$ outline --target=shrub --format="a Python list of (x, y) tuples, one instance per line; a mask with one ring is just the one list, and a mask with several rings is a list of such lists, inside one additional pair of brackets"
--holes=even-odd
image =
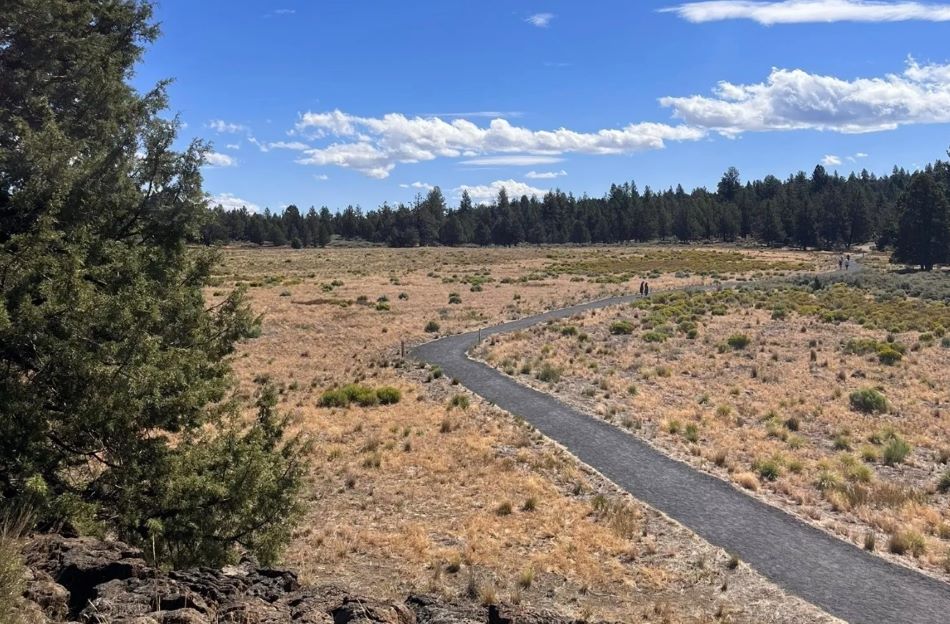
[(367, 407), (379, 405), (380, 399), (375, 390), (369, 387), (357, 384), (350, 384), (341, 388), (350, 402), (354, 402), (363, 407)]
[(533, 582), (535, 574), (533, 568), (528, 567), (523, 570), (519, 573), (517, 582), (518, 586), (523, 589), (527, 589), (530, 588)]
[(424, 331), (428, 333), (436, 333), (440, 331), (440, 326), (438, 322), (434, 321), (429, 321), (425, 326)]
[(698, 442), (699, 438), (699, 433), (697, 425), (693, 423), (690, 423), (686, 425), (684, 432), (684, 436), (687, 441), (694, 443)]
[(937, 488), (939, 492), (945, 493), (950, 491), (950, 468), (943, 473), (938, 482)]
[(23, 585), (25, 577), (21, 556), (19, 538), (20, 531), (11, 524), (9, 520), (0, 519), (0, 623), (7, 624), (16, 624), (21, 621), (19, 601), (24, 589)]
[(734, 334), (727, 339), (727, 344), (734, 350), (741, 350), (746, 348), (751, 342), (748, 336), (744, 334)]
[(882, 413), (886, 411), (887, 407), (886, 397), (877, 390), (872, 388), (867, 388), (854, 391), (851, 393), (849, 399), (851, 407), (856, 410), (865, 413)]
[(901, 436), (894, 434), (887, 442), (883, 450), (883, 460), (888, 465), (893, 465), (902, 463), (911, 451), (911, 447)]
[(878, 358), (881, 363), (887, 365), (893, 365), (901, 361), (902, 357), (901, 352), (888, 346), (878, 350)]
[(560, 380), (561, 374), (561, 370), (549, 363), (545, 362), (537, 374), (537, 379), (543, 382), (550, 383), (555, 383)]
[(401, 391), (397, 388), (389, 386), (378, 388), (376, 392), (380, 403), (384, 405), (389, 405), (397, 403), (401, 400)]
[(508, 501), (504, 501), (497, 507), (495, 511), (497, 515), (502, 516), (506, 516), (512, 514), (512, 504)]
[(462, 302), (460, 295), (454, 292), (449, 294), (448, 301), (449, 304), (461, 304)]
[(629, 321), (623, 320), (613, 322), (610, 326), (609, 332), (614, 335), (628, 335), (632, 333), (635, 327)]
[(525, 500), (521, 508), (522, 511), (529, 512), (535, 511), (537, 508), (537, 499), (532, 496)]
[(449, 409), (458, 408), (464, 410), (468, 409), (470, 405), (470, 400), (468, 396), (464, 394), (459, 394), (454, 396), (453, 396), (449, 403)]
[(755, 467), (760, 477), (761, 478), (768, 481), (775, 481), (781, 474), (781, 466), (777, 460), (773, 459), (769, 459), (757, 463)]
[(349, 399), (345, 392), (340, 389), (332, 389), (324, 392), (320, 398), (319, 402), (319, 406), (324, 407), (347, 407), (349, 404)]
[(926, 549), (926, 545), (923, 536), (912, 530), (906, 530), (897, 532), (891, 535), (888, 545), (889, 551), (894, 554), (902, 555), (909, 553), (916, 557), (922, 555)]
[(664, 342), (667, 338), (667, 334), (657, 331), (653, 330), (643, 334), (643, 340), (646, 342), (652, 342), (659, 343)]

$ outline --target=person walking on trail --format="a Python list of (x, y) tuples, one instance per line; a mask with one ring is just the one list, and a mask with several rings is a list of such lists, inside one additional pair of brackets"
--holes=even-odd
[(644, 283), (642, 280), (639, 286), (639, 293), (642, 297), (644, 293)]
[(650, 288), (650, 286), (648, 282), (644, 282), (644, 294), (645, 296), (649, 296)]
[(838, 260), (839, 272), (843, 267), (843, 257), (840, 257), (840, 255)]

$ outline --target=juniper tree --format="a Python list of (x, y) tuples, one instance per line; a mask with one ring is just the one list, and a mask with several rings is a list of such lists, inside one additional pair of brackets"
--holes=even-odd
[(47, 527), (67, 525), (79, 531), (109, 533), (143, 546), (158, 559), (174, 563), (220, 563), (230, 558), (237, 543), (270, 560), (289, 536), (302, 472), (300, 442), (283, 438), (283, 421), (275, 414), (271, 392), (263, 389), (258, 416), (247, 424), (232, 397), (233, 382), (228, 359), (238, 341), (253, 336), (259, 324), (238, 290), (209, 305), (203, 296), (217, 257), (185, 246), (198, 236), (206, 210), (200, 170), (207, 146), (197, 141), (178, 152), (173, 147), (180, 124), (161, 115), (166, 107), (165, 82), (141, 95), (128, 82), (145, 46), (158, 36), (148, 1), (139, 0), (11, 0), (5, 3), (0, 28), (0, 317), (0, 505), (30, 504)]

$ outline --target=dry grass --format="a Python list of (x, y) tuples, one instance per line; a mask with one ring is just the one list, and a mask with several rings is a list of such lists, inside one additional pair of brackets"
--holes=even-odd
[[(244, 394), (252, 392), (254, 379), (267, 376), (281, 387), (282, 409), (294, 414), (294, 423), (316, 441), (308, 492), (308, 515), (285, 558), (306, 580), (342, 582), (374, 595), (400, 597), (410, 590), (429, 591), (480, 602), (512, 601), (583, 615), (633, 621), (665, 613), (671, 622), (706, 622), (725, 612), (733, 622), (799, 622), (832, 621), (818, 610), (789, 597), (743, 565), (731, 570), (728, 556), (668, 519), (621, 493), (526, 426), (472, 396), (436, 371), (420, 368), (401, 359), (401, 348), (432, 337), (424, 329), (433, 320), (442, 334), (484, 326), (579, 301), (637, 290), (639, 278), (613, 283), (550, 269), (556, 263), (596, 260), (631, 249), (516, 248), (512, 249), (429, 249), (227, 250), (219, 284), (207, 292), (212, 300), (239, 282), (248, 285), (252, 305), (266, 316), (261, 337), (245, 345), (234, 360)], [(355, 383), (370, 388), (392, 386), (400, 391), (400, 401), (389, 405), (319, 407), (323, 392)], [(663, 274), (649, 278), (654, 289), (709, 280), (706, 276)], [(769, 255), (742, 252), (771, 267)], [(817, 258), (792, 254), (813, 266)], [(462, 303), (448, 303), (453, 292)], [(390, 310), (376, 309), (382, 300)]]
[[(817, 292), (699, 295), (703, 305), (684, 305), (681, 299), (597, 311), (560, 323), (574, 328), (566, 333), (551, 325), (497, 338), (477, 354), (505, 371), (550, 366), (561, 371), (558, 384), (541, 384), (531, 376), (516, 374), (519, 380), (557, 393), (560, 397), (650, 440), (671, 454), (725, 478), (857, 544), (864, 544), (871, 533), (879, 544), (893, 543), (897, 546), (876, 551), (945, 578), (950, 535), (950, 489), (940, 484), (948, 463), (947, 434), (950, 430), (948, 349), (940, 342), (950, 310), (946, 305), (902, 298), (873, 298), (842, 286)], [(630, 334), (619, 334), (611, 329), (621, 320), (633, 325)], [(904, 330), (888, 335), (887, 328)]]

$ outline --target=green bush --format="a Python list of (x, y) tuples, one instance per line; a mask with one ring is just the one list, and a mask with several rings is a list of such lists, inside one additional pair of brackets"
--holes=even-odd
[(901, 352), (888, 346), (878, 350), (878, 358), (881, 363), (887, 365), (893, 365), (901, 361), (903, 356)]
[(456, 408), (463, 410), (469, 409), (470, 404), (470, 400), (468, 396), (464, 394), (459, 394), (454, 396), (453, 396), (449, 403), (449, 409)]
[(611, 324), (609, 330), (612, 335), (629, 335), (634, 331), (634, 327), (631, 322), (624, 320), (616, 321)]
[(318, 403), (322, 407), (347, 407), (354, 402), (363, 407), (372, 407), (380, 404), (387, 405), (398, 403), (401, 399), (401, 392), (398, 388), (387, 386), (376, 389), (361, 384), (349, 384), (340, 388), (336, 388), (325, 391), (321, 396)]
[(438, 322), (431, 320), (425, 326), (424, 331), (428, 333), (436, 333), (440, 331), (440, 326)]
[(902, 463), (911, 451), (911, 447), (901, 436), (894, 434), (887, 442), (883, 450), (882, 457), (884, 461), (887, 465), (894, 465)]
[(319, 406), (328, 408), (337, 407), (347, 407), (349, 404), (349, 398), (346, 393), (339, 389), (332, 389), (324, 392), (321, 396), (318, 402)]
[(561, 370), (549, 363), (545, 362), (537, 374), (537, 379), (543, 382), (550, 383), (555, 383), (560, 380), (561, 374)]
[(759, 475), (763, 480), (774, 481), (780, 476), (782, 471), (780, 463), (775, 458), (757, 462), (755, 468)]
[(645, 342), (660, 343), (664, 342), (667, 338), (667, 334), (657, 331), (650, 331), (645, 333), (644, 333), (642, 337)]
[(376, 390), (376, 393), (381, 405), (390, 405), (398, 403), (401, 399), (401, 391), (397, 388), (389, 386), (384, 386)]
[(870, 388), (866, 388), (854, 391), (850, 394), (849, 401), (852, 408), (863, 413), (882, 413), (886, 411), (887, 407), (886, 397), (876, 389)]
[(727, 344), (734, 350), (741, 350), (746, 348), (751, 342), (748, 336), (744, 334), (734, 334), (727, 339)]

